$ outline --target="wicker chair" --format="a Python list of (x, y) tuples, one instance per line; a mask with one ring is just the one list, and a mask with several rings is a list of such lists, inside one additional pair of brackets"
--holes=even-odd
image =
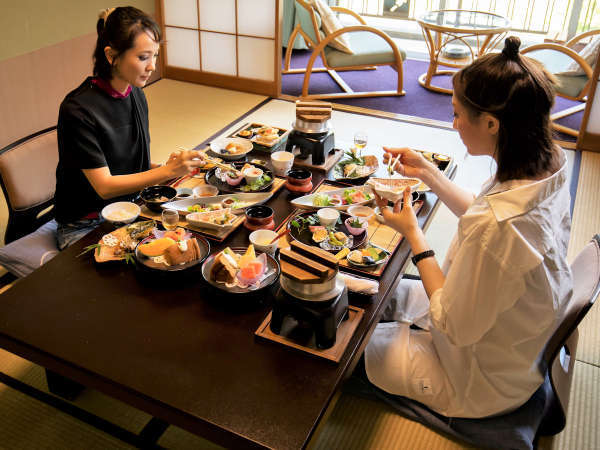
[[(560, 132), (578, 137), (579, 131), (559, 124), (554, 121), (583, 110), (586, 102), (594, 67), (587, 62), (576, 50), (582, 46), (581, 41), (600, 34), (600, 29), (585, 32), (577, 35), (563, 45), (555, 43), (546, 43), (533, 45), (522, 50), (521, 53), (539, 61), (551, 72), (555, 74), (559, 82), (557, 89), (557, 95), (568, 99), (582, 102), (582, 104), (554, 113), (551, 117), (554, 129)], [(585, 74), (582, 75), (566, 75), (562, 73), (574, 60)]]
[[(399, 49), (391, 38), (381, 30), (368, 26), (362, 17), (348, 9), (334, 6), (330, 8), (335, 12), (347, 14), (355, 18), (360, 25), (345, 27), (325, 37), (321, 29), (321, 18), (313, 6), (304, 0), (296, 0), (295, 4), (299, 18), (298, 22), (290, 35), (285, 56), (283, 74), (305, 73), (302, 90), (302, 98), (334, 99), (338, 98), (384, 96), (400, 96), (405, 94), (403, 87), (403, 69), (402, 64), (406, 56), (405, 52)], [(380, 65), (389, 65), (397, 71), (397, 90), (355, 92), (349, 87), (336, 71), (363, 70), (374, 70)], [(310, 77), (313, 72), (327, 72), (345, 92), (339, 93), (309, 95), (309, 90)], [(299, 34), (303, 37), (308, 47), (313, 50), (312, 54), (305, 68), (290, 69), (290, 64), (294, 41)], [(346, 33), (355, 54), (350, 54), (339, 51), (328, 45), (332, 40)], [(324, 68), (313, 68), (316, 59), (320, 54)]]

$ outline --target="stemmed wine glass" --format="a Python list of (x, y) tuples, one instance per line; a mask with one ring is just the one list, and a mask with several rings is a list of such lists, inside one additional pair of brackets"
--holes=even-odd
[(162, 211), (161, 217), (163, 226), (167, 230), (173, 230), (178, 227), (179, 215), (177, 210), (171, 209), (166, 209)]
[(354, 146), (358, 149), (360, 158), (362, 151), (362, 149), (366, 147), (368, 141), (368, 137), (366, 132), (362, 131), (360, 131), (354, 134)]

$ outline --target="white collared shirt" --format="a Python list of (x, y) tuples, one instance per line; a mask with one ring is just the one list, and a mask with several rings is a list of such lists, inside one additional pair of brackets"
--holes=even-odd
[[(366, 350), (367, 375), (372, 382), (388, 392), (413, 398), (450, 417), (482, 417), (499, 414), (515, 409), (527, 401), (543, 381), (538, 365), (542, 350), (559, 321), (572, 292), (572, 277), (566, 258), (570, 229), (569, 196), (564, 158), (563, 167), (551, 176), (540, 181), (520, 180), (487, 185), (459, 221), (458, 230), (442, 268), (446, 276), (444, 286), (433, 293), (430, 300), (429, 316), (432, 326), (425, 339), (424, 332), (400, 331), (405, 324), (379, 324)], [(420, 377), (419, 373), (430, 373), (425, 379), (402, 381), (401, 377)], [(405, 351), (391, 349), (392, 344), (408, 347)]]

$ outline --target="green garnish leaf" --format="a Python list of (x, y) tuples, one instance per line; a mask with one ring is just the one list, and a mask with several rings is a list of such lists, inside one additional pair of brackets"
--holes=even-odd
[(331, 206), (330, 197), (326, 194), (316, 194), (313, 198), (313, 206)]
[(92, 250), (101, 249), (99, 248), (103, 245), (98, 243), (97, 244), (93, 244), (86, 247), (84, 249), (81, 253), (76, 256), (77, 257), (79, 257)]
[(130, 264), (135, 265), (136, 263), (133, 252), (128, 252), (124, 254), (124, 259), (126, 263), (126, 264)]

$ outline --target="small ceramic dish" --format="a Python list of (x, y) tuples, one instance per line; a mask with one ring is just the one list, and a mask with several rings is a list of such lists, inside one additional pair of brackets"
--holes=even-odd
[(362, 205), (356, 205), (348, 207), (347, 212), (352, 216), (363, 218), (367, 221), (374, 215), (374, 209), (370, 207)]
[(414, 178), (370, 178), (367, 182), (379, 196), (390, 201), (394, 202), (401, 198), (402, 198), (405, 188), (409, 187), (412, 193), (415, 191), (422, 181)]
[(259, 168), (255, 167), (249, 167), (243, 171), (243, 175), (245, 180), (247, 184), (251, 184), (257, 180), (263, 175), (263, 171)]
[(176, 200), (180, 200), (192, 197), (194, 194), (193, 195), (193, 190), (189, 188), (177, 188), (177, 191)]
[(195, 198), (208, 197), (212, 197), (218, 195), (219, 191), (215, 186), (209, 185), (202, 185), (200, 186), (196, 186), (193, 190), (193, 197)]
[(274, 254), (278, 246), (278, 241), (271, 243), (271, 242), (278, 234), (272, 230), (260, 229), (252, 232), (249, 236), (250, 241), (258, 251), (265, 252), (272, 255)]
[(211, 142), (210, 146), (211, 152), (226, 160), (236, 160), (242, 158), (253, 149), (253, 143), (248, 139), (236, 137), (234, 138), (222, 138)]
[[(368, 226), (368, 222), (364, 218), (354, 217), (350, 217), (345, 220), (345, 224), (347, 229), (352, 235), (357, 236), (365, 232)], [(355, 226), (355, 221), (358, 221), (360, 226)]]

